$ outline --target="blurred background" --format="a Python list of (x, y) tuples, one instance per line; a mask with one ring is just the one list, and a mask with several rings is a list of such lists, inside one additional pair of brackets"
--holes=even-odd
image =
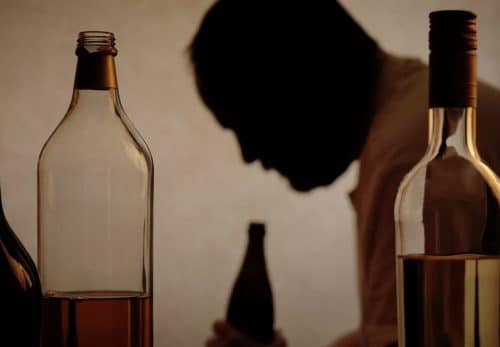
[[(253, 219), (265, 220), (268, 226), (267, 259), (275, 296), (277, 326), (283, 329), (291, 346), (324, 346), (340, 333), (356, 327), (360, 317), (357, 296), (354, 217), (347, 194), (356, 184), (356, 164), (334, 184), (307, 194), (296, 193), (274, 172), (265, 172), (259, 164), (244, 166), (234, 135), (218, 126), (197, 96), (187, 55), (187, 47), (203, 16), (214, 0), (93, 0), (81, 1), (1, 0), (0, 8), (0, 177), (6, 213), (13, 228), (36, 260), (36, 163), (41, 147), (64, 114), (70, 102), (76, 61), (74, 51), (78, 32), (84, 30), (106, 30), (116, 33), (119, 54), (116, 60), (121, 97), (126, 111), (149, 145), (155, 161), (155, 210), (154, 233), (155, 271), (155, 346), (193, 347), (202, 345), (209, 334), (213, 319), (224, 317), (228, 295), (240, 265), (246, 242), (247, 223)], [(450, 8), (475, 10), (479, 17), (479, 76), (486, 81), (500, 87), (500, 4), (499, 0), (462, 1), (400, 0), (345, 0), (341, 2), (377, 41), (389, 52), (427, 59), (428, 14), (431, 10)]]

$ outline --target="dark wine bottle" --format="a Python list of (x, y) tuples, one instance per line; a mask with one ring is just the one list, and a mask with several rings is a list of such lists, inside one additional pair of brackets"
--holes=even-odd
[(40, 325), (41, 291), (40, 281), (35, 264), (30, 256), (10, 227), (3, 212), (2, 200), (0, 191), (0, 346), (39, 347)]
[(263, 343), (269, 343), (273, 341), (274, 337), (274, 314), (272, 290), (267, 272), (264, 251), (264, 247), (265, 225), (260, 223), (251, 223), (248, 231), (249, 235), (248, 245), (245, 257), (240, 271), (233, 288), (228, 307), (226, 320), (235, 328), (248, 337), (256, 341)]

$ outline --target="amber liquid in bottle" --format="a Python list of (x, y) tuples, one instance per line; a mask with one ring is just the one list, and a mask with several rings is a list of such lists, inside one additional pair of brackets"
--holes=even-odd
[(40, 325), (40, 311), (41, 289), (40, 282), (36, 268), (30, 256), (12, 230), (4, 216), (0, 193), (0, 346), (39, 347)]
[(399, 276), (404, 279), (404, 311), (399, 313), (405, 317), (405, 339), (407, 347), (439, 347), (452, 346), (456, 347), (475, 346), (484, 346), (491, 347), (500, 346), (500, 314), (499, 308), (500, 274), (500, 256), (493, 256), (473, 254), (449, 255), (448, 256), (412, 255), (398, 257), (398, 266)]
[(137, 293), (101, 293), (97, 292), (85, 293), (64, 293), (64, 297), (56, 294), (44, 297), (43, 306), (44, 318), (41, 325), (47, 332), (43, 337), (43, 345), (53, 347), (152, 347), (151, 340), (151, 298)]
[(272, 291), (266, 268), (264, 252), (264, 245), (265, 225), (258, 223), (251, 223), (249, 230), (249, 239), (247, 251), (239, 274), (236, 281), (231, 295), (227, 313), (227, 321), (242, 333), (256, 341), (263, 343), (269, 343), (273, 341), (274, 337), (274, 313)]

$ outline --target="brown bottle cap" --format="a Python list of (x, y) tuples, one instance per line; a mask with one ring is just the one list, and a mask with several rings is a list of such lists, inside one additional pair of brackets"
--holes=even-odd
[(467, 11), (449, 10), (443, 11), (435, 11), (430, 14), (430, 22), (429, 49), (433, 52), (442, 52), (446, 53), (474, 51), (477, 49), (476, 26), (476, 21), (477, 17), (474, 13)]
[(476, 107), (477, 89), (476, 83), (477, 75), (476, 68), (477, 50), (476, 15), (470, 11), (447, 10), (431, 12), (430, 17), (429, 48), (430, 49), (429, 64), (429, 107)]

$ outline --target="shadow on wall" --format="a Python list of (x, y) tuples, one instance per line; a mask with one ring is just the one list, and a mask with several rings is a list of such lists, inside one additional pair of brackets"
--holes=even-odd
[(190, 47), (197, 85), (201, 97), (221, 125), (234, 131), (238, 139), (245, 162), (261, 161), (264, 168), (276, 170), (288, 179), (293, 188), (299, 191), (308, 191), (316, 187), (330, 184), (345, 171), (351, 162), (358, 157), (368, 131), (370, 119), (370, 108), (379, 67), (379, 50), (377, 45), (336, 1), (317, 0), (306, 4), (301, 1), (278, 1), (266, 2), (221, 0), (215, 3), (206, 15)]

